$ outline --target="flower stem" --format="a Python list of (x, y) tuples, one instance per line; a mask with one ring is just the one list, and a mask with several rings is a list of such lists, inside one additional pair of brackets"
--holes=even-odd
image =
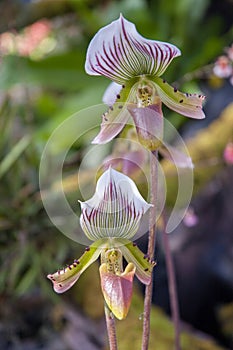
[(109, 309), (107, 305), (105, 304), (104, 308), (105, 310), (105, 314), (107, 330), (109, 343), (110, 350), (117, 350), (117, 340), (116, 335), (115, 320), (114, 316), (112, 314)]
[[(154, 205), (150, 210), (149, 225), (149, 229), (148, 248), (147, 253), (152, 260), (154, 259), (154, 255), (156, 239), (156, 219), (157, 205), (158, 171), (158, 151), (151, 151), (151, 161), (150, 166), (151, 170), (150, 187), (150, 203)], [(144, 305), (143, 330), (142, 341), (142, 350), (147, 350), (149, 346), (150, 328), (150, 314), (152, 298), (153, 288), (153, 271), (152, 273), (151, 280), (150, 284), (146, 286), (145, 292)]]
[(175, 350), (179, 350), (181, 349), (180, 342), (180, 328), (178, 299), (177, 294), (176, 283), (174, 267), (172, 256), (170, 248), (168, 235), (166, 231), (165, 230), (166, 221), (165, 220), (165, 214), (163, 217), (163, 224), (164, 228), (162, 234), (163, 243), (165, 255), (166, 265), (168, 280), (169, 295), (170, 299), (171, 311), (174, 327), (175, 333)]

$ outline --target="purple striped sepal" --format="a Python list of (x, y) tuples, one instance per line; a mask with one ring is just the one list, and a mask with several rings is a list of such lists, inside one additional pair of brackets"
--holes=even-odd
[(91, 75), (102, 75), (120, 84), (124, 84), (126, 81), (138, 76), (147, 75), (158, 76), (162, 75), (174, 57), (181, 55), (179, 48), (169, 43), (151, 40), (146, 39), (138, 33), (134, 24), (128, 21), (121, 15), (120, 15), (119, 19), (114, 21), (110, 24), (99, 30), (90, 43), (87, 52), (85, 67), (86, 72)]
[(98, 180), (94, 196), (90, 199), (81, 203), (82, 214), (80, 220), (81, 227), (88, 238), (93, 241), (105, 238), (125, 238), (129, 239), (133, 237), (138, 230), (142, 216), (151, 206), (143, 198), (139, 192), (134, 182), (127, 176), (109, 167)]

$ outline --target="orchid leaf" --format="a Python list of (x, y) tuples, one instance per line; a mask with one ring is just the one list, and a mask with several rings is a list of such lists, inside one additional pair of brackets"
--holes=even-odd
[(31, 141), (31, 136), (25, 135), (27, 136), (22, 137), (0, 163), (0, 178), (8, 171), (21, 155), (26, 149), (29, 145)]

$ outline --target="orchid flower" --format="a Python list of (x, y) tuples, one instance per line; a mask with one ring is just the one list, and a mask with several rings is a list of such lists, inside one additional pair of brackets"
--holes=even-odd
[(233, 85), (233, 43), (231, 46), (225, 49), (226, 53), (225, 55), (222, 55), (218, 57), (214, 65), (213, 69), (213, 73), (220, 78), (229, 78), (229, 82)]
[(164, 80), (160, 78), (173, 59), (181, 54), (180, 50), (175, 46), (168, 43), (146, 39), (139, 34), (136, 29), (134, 24), (128, 21), (121, 15), (119, 19), (106, 26), (99, 30), (90, 43), (87, 52), (85, 67), (86, 72), (91, 75), (101, 75), (111, 79), (113, 81), (107, 90), (104, 96), (104, 102), (109, 105), (109, 110), (102, 117), (101, 130), (93, 142), (99, 144), (106, 143), (114, 138), (123, 128), (132, 115), (137, 130), (139, 141), (148, 149), (153, 150), (159, 147), (163, 134), (163, 117), (161, 105), (163, 103), (171, 109), (185, 116), (198, 119), (204, 118), (205, 116), (202, 110), (202, 103), (205, 97), (201, 95), (184, 93), (180, 92), (171, 86)]
[[(80, 222), (82, 228), (87, 237), (95, 242), (88, 247), (82, 256), (67, 267), (47, 276), (53, 283), (54, 290), (58, 293), (62, 293), (70, 289), (88, 267), (101, 256), (100, 276), (101, 282), (101, 286), (105, 301), (111, 311), (118, 319), (122, 319), (126, 317), (130, 306), (132, 296), (133, 284), (133, 279), (135, 274), (142, 283), (149, 284), (151, 279), (151, 273), (155, 263), (150, 260), (147, 255), (144, 255), (136, 245), (130, 240), (136, 233), (139, 228), (140, 222), (144, 213), (151, 207), (143, 198), (140, 194), (134, 182), (128, 177), (110, 168), (98, 180), (94, 196), (90, 199), (84, 202), (80, 202), (82, 211)], [(123, 270), (123, 257), (129, 263)]]

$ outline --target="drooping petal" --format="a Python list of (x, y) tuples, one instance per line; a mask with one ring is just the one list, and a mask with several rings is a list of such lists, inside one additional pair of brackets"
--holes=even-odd
[(146, 202), (140, 194), (134, 182), (130, 178), (123, 174), (118, 172), (113, 169), (109, 168), (98, 180), (94, 196), (86, 202), (81, 202), (82, 216), (81, 214), (80, 222), (83, 230), (89, 239), (94, 240), (102, 238), (112, 238), (116, 237), (129, 238), (133, 237), (139, 228), (140, 221), (143, 215), (151, 206), (151, 205)]
[(159, 153), (164, 157), (168, 159), (174, 163), (177, 167), (184, 168), (194, 168), (194, 166), (191, 157), (187, 154), (174, 147), (163, 142), (163, 145), (167, 147), (162, 147), (159, 149)]
[[(121, 132), (125, 125), (129, 121), (130, 115), (127, 109), (127, 102), (131, 97), (134, 93), (135, 90), (132, 83), (128, 83), (124, 85), (116, 96), (116, 102), (110, 106), (108, 111), (102, 115), (101, 129), (99, 133), (91, 143), (98, 144), (104, 144), (110, 141)], [(115, 98), (110, 90), (110, 96), (107, 96), (106, 101), (107, 104)]]
[(156, 263), (155, 262), (150, 260), (150, 258), (141, 251), (135, 244), (135, 243), (125, 240), (118, 240), (119, 246), (120, 251), (121, 250), (122, 254), (128, 263), (131, 262), (135, 265), (136, 269), (135, 273), (138, 279), (143, 283), (147, 285), (150, 283), (151, 279), (152, 270)]
[(176, 112), (185, 116), (197, 119), (202, 119), (206, 117), (202, 109), (202, 104), (205, 98), (203, 95), (183, 93), (179, 91), (171, 86), (164, 80), (158, 77), (151, 78), (156, 85), (157, 92), (163, 103), (168, 107)]
[(103, 169), (107, 170), (110, 166), (111, 166), (118, 170), (123, 172), (126, 175), (131, 177), (138, 173), (142, 169), (144, 162), (145, 164), (147, 154), (146, 154), (142, 148), (139, 150), (131, 151), (124, 153), (119, 153), (119, 155), (115, 154), (109, 156), (104, 159), (103, 164)]
[(133, 179), (139, 175), (137, 174), (141, 174), (143, 167), (148, 159), (148, 152), (137, 143), (139, 142), (131, 142), (136, 136), (136, 131), (130, 128), (125, 135), (126, 139), (122, 139), (120, 138), (115, 141), (113, 149), (111, 155), (107, 156), (103, 161), (103, 165), (101, 168), (101, 173), (107, 170), (111, 167), (118, 171), (123, 173)]
[(74, 260), (73, 264), (70, 265), (60, 270), (53, 274), (50, 274), (46, 277), (51, 280), (53, 284), (54, 291), (58, 293), (62, 293), (70, 289), (79, 278), (82, 273), (98, 258), (101, 252), (100, 243), (99, 245), (97, 241), (90, 246), (86, 250), (82, 256), (78, 260)]
[(142, 170), (143, 166), (144, 162), (145, 164), (147, 154), (145, 153), (143, 149), (139, 149), (141, 150), (137, 150), (126, 153), (124, 156), (122, 164), (122, 169), (123, 173), (129, 176), (133, 176), (134, 175), (138, 172)]
[(117, 97), (120, 93), (122, 89), (122, 85), (118, 84), (114, 82), (110, 83), (110, 84), (105, 91), (102, 99), (103, 103), (107, 104), (109, 106), (113, 106), (117, 99)]
[(104, 144), (110, 141), (121, 132), (125, 125), (128, 121), (130, 116), (128, 110), (121, 105), (119, 103), (114, 105), (114, 109), (113, 110), (109, 109), (109, 111), (105, 113), (102, 117), (101, 129), (99, 133), (94, 139), (92, 142), (94, 144)]
[(124, 83), (124, 82), (140, 75), (155, 75), (160, 76), (166, 69), (174, 57), (179, 56), (181, 51), (176, 47), (168, 43), (146, 39), (138, 33), (134, 24), (128, 21), (121, 15), (120, 15), (119, 19), (114, 21), (110, 24), (99, 30), (90, 43), (87, 52), (85, 67), (86, 72), (91, 75), (102, 75), (120, 84)]
[(130, 307), (132, 297), (133, 287), (133, 280), (136, 268), (133, 263), (129, 263), (126, 268), (124, 272), (120, 274), (115, 274), (108, 272), (107, 264), (103, 263), (100, 267), (99, 272), (100, 270), (101, 286), (102, 290), (106, 303), (113, 314), (120, 320), (124, 319), (127, 315)]
[(139, 142), (151, 151), (155, 150), (160, 146), (163, 139), (163, 116), (161, 107), (161, 103), (159, 100), (158, 103), (151, 105), (147, 107), (127, 107), (135, 123)]

